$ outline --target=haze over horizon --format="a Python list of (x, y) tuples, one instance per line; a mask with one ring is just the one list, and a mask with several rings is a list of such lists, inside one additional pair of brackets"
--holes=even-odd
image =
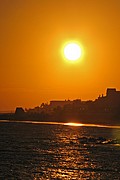
[[(44, 102), (48, 102), (51, 100), (70, 99), (70, 100), (79, 98), (83, 100), (94, 100), (101, 94), (106, 94), (106, 88), (115, 88), (120, 91), (120, 80), (119, 82), (120, 72), (119, 68), (120, 66), (119, 48), (120, 36), (119, 34), (120, 30), (120, 0), (93, 0), (89, 1), (79, 0), (62, 0), (58, 1), (54, 0), (43, 0), (45, 1), (37, 0), (10, 0), (1, 0), (0, 4), (0, 78), (1, 82), (0, 89), (0, 111), (5, 111), (14, 110), (16, 106), (20, 106), (28, 108), (37, 106)], [(78, 41), (82, 46), (84, 50), (84, 54), (82, 59), (76, 63), (71, 63), (65, 60), (61, 52), (63, 45), (69, 41)]]

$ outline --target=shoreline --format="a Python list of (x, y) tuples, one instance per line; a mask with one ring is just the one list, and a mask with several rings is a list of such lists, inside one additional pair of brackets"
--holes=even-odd
[(82, 127), (91, 127), (106, 128), (115, 128), (120, 129), (120, 125), (106, 124), (100, 124), (86, 123), (80, 123), (74, 122), (76, 123), (72, 122), (57, 122), (43, 121), (28, 120), (0, 120), (0, 123), (19, 123), (32, 124), (36, 124), (51, 125), (62, 125), (67, 126)]

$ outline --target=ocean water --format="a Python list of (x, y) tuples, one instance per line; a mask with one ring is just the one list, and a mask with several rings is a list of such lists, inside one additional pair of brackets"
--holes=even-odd
[(120, 180), (120, 127), (107, 127), (85, 126), (81, 125), (77, 126), (73, 126), (74, 124), (47, 124), (34, 123), (18, 122), (2, 122), (1, 120), (0, 125), (0, 180), (62, 180), (95, 180)]

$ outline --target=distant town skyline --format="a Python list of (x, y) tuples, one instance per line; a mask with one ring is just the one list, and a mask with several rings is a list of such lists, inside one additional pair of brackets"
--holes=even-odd
[(92, 101), (93, 100), (82, 101), (81, 99), (67, 100), (53, 100), (48, 103), (43, 103), (39, 106), (33, 107), (35, 108), (30, 108), (16, 107), (15, 111), (12, 113), (13, 112), (7, 113), (1, 113), (0, 116), (0, 120), (25, 120), (27, 121), (32, 120), (42, 122), (73, 122), (91, 124), (120, 125), (120, 91), (118, 91), (114, 88), (107, 88), (106, 93), (104, 96), (103, 93), (100, 97), (100, 94), (96, 99)]
[[(85, 100), (89, 99), (93, 100), (100, 94), (105, 94), (105, 89), (108, 87), (120, 89), (119, 76), (120, 78), (120, 61), (119, 54), (120, 44), (119, 46), (120, 38), (120, 0), (92, 0), (88, 1), (82, 0), (46, 0), (42, 1), (38, 0), (1, 0), (0, 3), (0, 78), (0, 111), (8, 111), (15, 110), (15, 107), (20, 106), (28, 108), (37, 106), (43, 102), (48, 102), (53, 99), (74, 99), (79, 98)], [(72, 63), (64, 58), (62, 51), (63, 46), (68, 42), (74, 42), (72, 41), (78, 42), (82, 48), (82, 58), (75, 63)]]
[(115, 102), (112, 102), (113, 104), (116, 103), (116, 99), (118, 104), (120, 100), (120, 92), (119, 90), (115, 88), (110, 88), (110, 87), (106, 89), (105, 94), (102, 94), (104, 93), (98, 95), (95, 99), (88, 99), (84, 100), (81, 98), (69, 99), (71, 98), (65, 99), (52, 99), (49, 101), (40, 103), (33, 107), (25, 107), (18, 105), (17, 107), (13, 107), (15, 108), (11, 110), (0, 111), (0, 113), (14, 113), (16, 108), (19, 107), (25, 109), (32, 109), (30, 110), (34, 109), (33, 110), (36, 108), (46, 105), (50, 107), (54, 107), (53, 108), (58, 106), (63, 107), (64, 105), (71, 104), (75, 101), (79, 101), (83, 102), (92, 101), (94, 102), (100, 100), (100, 101), (105, 99), (107, 98), (111, 98), (115, 100)]

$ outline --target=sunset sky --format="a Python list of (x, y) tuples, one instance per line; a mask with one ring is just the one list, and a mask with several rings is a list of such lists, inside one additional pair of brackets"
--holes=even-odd
[[(75, 99), (79, 98), (84, 100), (97, 98), (99, 94), (105, 93), (107, 87), (115, 87), (120, 91), (120, 0), (0, 0), (0, 111), (7, 111), (14, 110), (17, 106), (21, 106), (25, 108), (34, 107), (39, 105), (43, 102), (49, 102), (50, 100)], [(81, 59), (74, 63), (65, 60), (62, 53), (62, 46), (69, 41), (77, 41), (81, 44), (84, 53)]]

